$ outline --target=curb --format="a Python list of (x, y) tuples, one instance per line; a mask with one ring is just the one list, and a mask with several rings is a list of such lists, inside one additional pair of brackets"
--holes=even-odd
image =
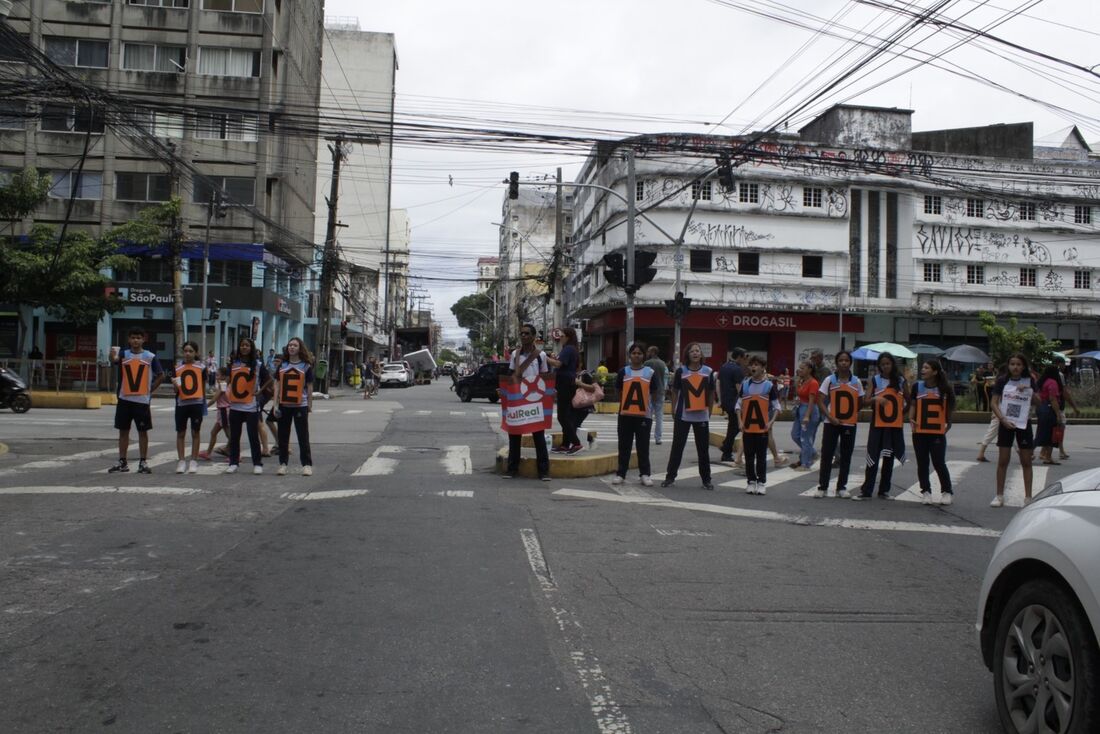
[[(548, 448), (556, 448), (562, 444), (563, 432), (556, 432), (551, 434), (551, 441)], [(534, 446), (532, 434), (523, 434), (521, 438), (521, 447), (526, 448), (533, 448)], [(586, 439), (589, 447), (590, 449), (597, 439), (597, 431), (587, 431)]]
[(100, 409), (103, 404), (102, 396), (98, 393), (91, 394), (47, 393), (41, 393), (31, 392), (32, 408), (54, 409)]
[[(550, 476), (555, 479), (580, 478), (598, 476), (614, 473), (618, 467), (618, 452), (598, 453), (587, 451), (582, 455), (566, 456), (550, 455)], [(518, 473), (520, 477), (538, 479), (538, 472), (533, 449), (521, 451)], [(507, 467), (508, 447), (498, 450), (495, 469), (496, 473), (503, 474)], [(629, 469), (637, 468), (638, 462), (636, 452), (632, 452)]]

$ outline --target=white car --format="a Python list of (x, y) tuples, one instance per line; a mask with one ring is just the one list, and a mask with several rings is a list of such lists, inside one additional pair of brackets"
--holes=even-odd
[(394, 386), (403, 387), (410, 387), (413, 383), (411, 370), (405, 363), (399, 362), (387, 363), (382, 366), (380, 380), (380, 387)]
[(985, 664), (993, 672), (996, 709), (1006, 732), (1085, 734), (1100, 731), (1100, 511), (1100, 468), (1076, 473), (1049, 486), (1011, 520), (996, 547), (982, 583), (976, 627)]

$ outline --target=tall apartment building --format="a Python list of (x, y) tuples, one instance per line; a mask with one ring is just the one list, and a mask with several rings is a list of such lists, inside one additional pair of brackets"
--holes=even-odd
[[(709, 363), (717, 366), (734, 345), (767, 355), (772, 370), (793, 369), (815, 347), (833, 354), (844, 341), (849, 348), (869, 342), (929, 343), (943, 348), (962, 343), (987, 345), (977, 315), (984, 310), (1005, 318), (1013, 316), (1076, 349), (1096, 349), (1099, 337), (1096, 316), (1100, 311), (1100, 235), (1095, 224), (1100, 200), (1100, 162), (1074, 128), (1050, 140), (1035, 141), (1031, 123), (913, 133), (911, 111), (841, 105), (830, 109), (795, 134), (737, 138), (678, 134), (641, 136), (597, 146), (583, 167), (577, 182), (601, 184), (636, 199), (636, 248), (656, 252), (658, 275), (637, 293), (636, 337), (672, 353), (674, 328), (663, 306), (679, 287), (694, 303), (683, 325), (681, 344), (700, 342)], [(597, 189), (576, 189), (574, 271), (569, 283), (571, 315), (584, 324), (589, 364), (603, 358), (619, 365), (625, 356), (623, 293), (603, 280), (602, 256), (625, 248), (624, 203)], [(720, 186), (714, 160), (723, 153), (732, 156), (733, 189)], [(636, 151), (636, 187), (626, 192), (627, 168), (622, 152), (628, 145)], [(679, 249), (665, 233), (678, 236), (687, 221), (686, 239)]]
[[(186, 336), (200, 342), (202, 335), (201, 287), (209, 203), (216, 188), (228, 204), (225, 217), (210, 220), (207, 303), (222, 302), (218, 320), (205, 326), (208, 349), (224, 357), (242, 336), (253, 334), (266, 349), (302, 333), (304, 282), (316, 248), (313, 244), (317, 149), (316, 137), (323, 3), (317, 0), (15, 0), (8, 21), (48, 57), (88, 83), (123, 99), (129, 112), (121, 125), (118, 116), (39, 98), (9, 98), (0, 131), (0, 171), (32, 167), (51, 172), (54, 182), (50, 201), (34, 214), (35, 222), (63, 223), (70, 199), (75, 199), (70, 226), (96, 231), (130, 220), (143, 208), (177, 194), (182, 198), (185, 245), (183, 271)], [(140, 324), (151, 334), (150, 345), (164, 358), (172, 357), (171, 260), (165, 247), (132, 251), (141, 261), (136, 272), (114, 274), (116, 287), (128, 308), (88, 329), (58, 322), (36, 313), (30, 340), (44, 347), (47, 356), (95, 357), (106, 345), (124, 343), (126, 328)], [(168, 163), (139, 142), (141, 131), (169, 144), (205, 178), (193, 176), (185, 165), (173, 181)], [(88, 139), (90, 147), (79, 183), (74, 173)], [(272, 223), (266, 223), (244, 207), (252, 207)]]

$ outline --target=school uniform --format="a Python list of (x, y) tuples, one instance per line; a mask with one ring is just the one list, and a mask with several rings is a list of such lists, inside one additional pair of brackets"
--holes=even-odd
[(283, 465), (288, 464), (290, 432), (292, 423), (298, 439), (302, 466), (312, 466), (312, 461), (308, 420), (310, 408), (309, 404), (314, 378), (312, 366), (304, 361), (281, 363), (276, 376), (279, 397), (277, 422), (278, 450), (279, 463)]
[(227, 388), (229, 404), (229, 465), (234, 468), (239, 464), (242, 429), (247, 430), (250, 447), (251, 459), (254, 467), (262, 467), (262, 449), (259, 436), (260, 422), (260, 388), (271, 378), (267, 369), (259, 359), (248, 362), (235, 361), (231, 364)]
[(899, 379), (898, 386), (880, 375), (874, 375), (871, 380), (872, 396), (881, 399), (872, 403), (871, 422), (868, 433), (865, 477), (860, 496), (864, 498), (872, 498), (881, 461), (881, 480), (879, 484), (879, 497), (887, 497), (890, 493), (894, 460), (904, 464), (905, 456), (904, 424), (905, 420), (905, 394), (906, 388), (904, 379)]
[(769, 428), (769, 420), (781, 410), (776, 383), (770, 379), (755, 380), (749, 377), (741, 382), (739, 395), (734, 405), (734, 411), (739, 420), (749, 492), (763, 493), (763, 489), (766, 484)]
[(175, 424), (177, 433), (185, 433), (189, 424), (192, 432), (199, 432), (206, 412), (205, 378), (203, 365), (197, 361), (189, 364), (177, 363), (173, 371), (172, 378), (179, 381), (176, 390)]
[(991, 394), (997, 398), (1001, 415), (1013, 423), (1015, 428), (1008, 428), (1002, 423), (998, 426), (997, 448), (1011, 448), (1014, 441), (1020, 450), (1032, 450), (1035, 444), (1032, 425), (1029, 414), (1032, 398), (1038, 390), (1037, 382), (1029, 375), (1013, 379), (1006, 374), (997, 380)]
[(152, 427), (150, 403), (153, 382), (162, 375), (163, 369), (156, 355), (148, 350), (135, 353), (129, 349), (121, 349), (118, 361), (118, 385), (114, 427), (118, 430), (128, 432), (133, 424), (139, 433), (148, 432)]
[(922, 493), (930, 495), (931, 489), (929, 474), (929, 462), (934, 467), (939, 480), (941, 493), (949, 495), (953, 493), (951, 478), (946, 462), (946, 435), (950, 419), (948, 398), (942, 394), (938, 387), (929, 387), (922, 381), (917, 381), (911, 390), (910, 400), (914, 407), (915, 417), (912, 430), (912, 440), (917, 462), (918, 483)]
[(830, 479), (833, 459), (839, 446), (840, 454), (838, 464), (837, 493), (843, 496), (848, 496), (846, 486), (856, 437), (860, 403), (865, 391), (862, 382), (853, 374), (844, 382), (834, 373), (827, 376), (819, 388), (821, 398), (831, 414), (840, 422), (838, 426), (829, 421), (824, 422), (818, 492), (827, 492)]
[(651, 475), (649, 441), (652, 422), (650, 415), (652, 402), (659, 382), (653, 369), (647, 366), (637, 369), (628, 365), (619, 370), (616, 376), (615, 384), (620, 398), (617, 424), (618, 446), (618, 466), (617, 475), (622, 478), (626, 477), (629, 467), (632, 444), (637, 447), (639, 473), (643, 478)]
[(674, 426), (673, 441), (666, 471), (665, 485), (675, 481), (689, 432), (693, 432), (698, 460), (700, 478), (704, 486), (711, 487), (711, 477), (709, 455), (709, 420), (714, 391), (714, 371), (705, 364), (694, 370), (682, 364), (674, 374), (672, 387), (677, 397), (673, 412)]

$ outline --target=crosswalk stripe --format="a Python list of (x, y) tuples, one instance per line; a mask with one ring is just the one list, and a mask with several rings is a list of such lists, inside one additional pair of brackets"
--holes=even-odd
[[(951, 478), (952, 486), (958, 486), (963, 476), (978, 464), (972, 461), (954, 460), (946, 462)], [(921, 492), (919, 483), (914, 483), (903, 492), (895, 497), (896, 500), (910, 502), (922, 502)], [(930, 468), (930, 483), (932, 487), (932, 503), (937, 504), (941, 503), (942, 493), (934, 469)]]
[(359, 414), (364, 412), (364, 410), (362, 409), (348, 409), (350, 410), (345, 410), (341, 412), (344, 414)]
[(345, 490), (336, 490), (298, 493), (292, 492), (284, 493), (280, 496), (284, 499), (296, 501), (314, 501), (362, 496), (368, 494), (370, 490), (364, 489), (349, 489)]
[(456, 445), (446, 447), (443, 459), (443, 464), (449, 474), (454, 475), (472, 474), (472, 464), (470, 451), (470, 447), (466, 445)]
[(159, 407), (152, 409), (156, 412), (170, 412), (175, 410), (175, 406), (171, 406), (169, 407)]
[[(792, 480), (801, 478), (809, 472), (797, 472), (789, 467), (785, 466), (777, 469), (768, 469), (766, 477), (766, 487), (770, 489)], [(747, 477), (743, 477), (723, 483), (719, 486), (728, 487), (734, 487), (744, 489), (747, 485)]]
[(432, 414), (432, 410), (417, 410), (415, 414), (415, 415), (420, 416), (427, 416)]
[[(1004, 495), (1005, 506), (1020, 507), (1024, 506), (1025, 493), (1023, 479), (1023, 471), (1021, 467), (1016, 466), (1006, 480)], [(1033, 466), (1032, 496), (1036, 495), (1045, 487), (1048, 467), (1044, 466)]]
[(466, 411), (450, 411), (450, 415), (453, 416), (462, 416), (466, 415)]
[(326, 408), (320, 409), (315, 409), (311, 408), (311, 412), (313, 413), (322, 414), (331, 412), (331, 409)]
[[(20, 473), (33, 470), (61, 468), (73, 462), (110, 456), (117, 456), (117, 448), (110, 448), (101, 450), (83, 452), (59, 457), (52, 459), (29, 462), (18, 466), (0, 470), (0, 476)], [(162, 442), (149, 442), (150, 447), (162, 445)]]
[(382, 454), (394, 454), (404, 452), (403, 446), (379, 446), (367, 460), (353, 472), (351, 476), (376, 476), (393, 474), (399, 460), (382, 456)]
[[(677, 472), (677, 479), (688, 478), (699, 478), (699, 468), (697, 464), (684, 467)], [(718, 464), (711, 464), (711, 474), (713, 475), (732, 471), (732, 467)]]
[(109, 486), (33, 486), (0, 488), (0, 495), (39, 494), (137, 494), (176, 495), (181, 496), (205, 494), (207, 490), (192, 488), (141, 486), (143, 485), (125, 487)]
[(435, 493), (439, 496), (457, 498), (473, 498), (475, 493), (471, 490), (446, 490)]

